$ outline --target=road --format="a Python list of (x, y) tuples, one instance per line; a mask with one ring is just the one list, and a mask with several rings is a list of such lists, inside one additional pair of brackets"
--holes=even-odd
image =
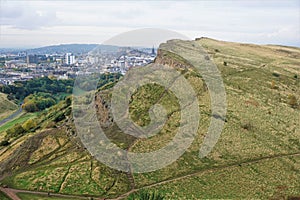
[(22, 106), (20, 106), (19, 109), (7, 117), (1, 120), (0, 121), (0, 126), (9, 121), (13, 119), (23, 111), (22, 108)]

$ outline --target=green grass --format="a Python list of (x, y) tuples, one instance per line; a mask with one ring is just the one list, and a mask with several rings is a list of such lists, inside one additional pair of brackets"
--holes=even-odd
[[(73, 199), (76, 200), (83, 199), (83, 198), (79, 198), (71, 197), (73, 198), (63, 197), (59, 197), (51, 196), (51, 193), (50, 196), (44, 195), (33, 194), (23, 193), (17, 193), (18, 196), (23, 200), (69, 200)], [(89, 198), (84, 198), (86, 199), (87, 199)]]
[(31, 118), (37, 117), (38, 113), (23, 113), (21, 114), (17, 117), (14, 119), (10, 121), (9, 121), (1, 126), (0, 127), (0, 133), (4, 132), (5, 131), (10, 128), (16, 124), (20, 124)]
[[(192, 176), (173, 181), (162, 185), (149, 188), (150, 191), (158, 191), (164, 195), (168, 199), (247, 199), (250, 197), (254, 199), (288, 199), (288, 197), (300, 197), (300, 184), (298, 180), (299, 174), (299, 167), (300, 161), (299, 156), (289, 156), (282, 158), (266, 159), (256, 163), (252, 163), (217, 169), (206, 170)], [(283, 171), (286, 173), (279, 173)]]
[(18, 109), (18, 106), (14, 103), (13, 102), (8, 100), (6, 94), (0, 93), (0, 120), (3, 119), (11, 114)]
[(0, 193), (0, 199), (3, 200), (12, 200), (10, 198), (5, 195), (7, 194), (4, 194), (1, 190)]

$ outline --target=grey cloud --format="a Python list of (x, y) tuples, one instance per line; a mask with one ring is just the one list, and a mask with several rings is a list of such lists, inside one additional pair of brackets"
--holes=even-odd
[(6, 4), (1, 2), (1, 7), (0, 12), (1, 10), (0, 21), (0, 25), (9, 25), (15, 28), (20, 29), (32, 30), (41, 28), (42, 27), (49, 26), (57, 24), (58, 20), (57, 15), (56, 17), (56, 12), (52, 10), (47, 10), (47, 8), (37, 9), (28, 4), (29, 5), (23, 4), (25, 3), (21, 1), (19, 5), (15, 4)]

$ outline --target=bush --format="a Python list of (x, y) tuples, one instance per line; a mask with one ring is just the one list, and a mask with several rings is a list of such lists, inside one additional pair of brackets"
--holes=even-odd
[(35, 103), (31, 102), (26, 102), (28, 103), (24, 103), (22, 106), (23, 109), (27, 112), (34, 112), (38, 111), (38, 109)]
[(56, 122), (62, 121), (62, 120), (66, 118), (63, 112), (58, 113), (54, 118), (53, 121)]
[(7, 146), (11, 143), (7, 140), (4, 140), (0, 142), (0, 146)]
[(72, 103), (72, 97), (70, 96), (68, 97), (67, 97), (65, 101), (66, 101), (67, 106), (70, 106)]
[(227, 66), (227, 62), (225, 60), (223, 63), (224, 66)]
[(244, 129), (249, 131), (253, 129), (253, 125), (248, 121), (246, 122), (242, 122), (241, 127)]
[(37, 125), (35, 120), (34, 119), (30, 119), (26, 121), (22, 126), (25, 131), (28, 131), (36, 127)]
[(278, 89), (278, 86), (277, 88), (276, 84), (274, 80), (272, 80), (271, 85), (271, 89)]
[(137, 193), (134, 193), (128, 196), (128, 200), (163, 200), (164, 198), (164, 196), (162, 194), (154, 192), (144, 191), (146, 190), (142, 190)]
[(276, 77), (280, 77), (280, 74), (279, 74), (275, 72), (273, 72), (272, 75)]
[(295, 95), (290, 94), (288, 97), (288, 104), (293, 108), (297, 108), (298, 104), (297, 99)]
[(25, 134), (25, 131), (21, 125), (19, 124), (14, 125), (12, 128), (11, 128), (6, 131), (7, 135), (7, 136), (11, 138), (12, 137), (16, 137), (22, 135), (24, 132)]

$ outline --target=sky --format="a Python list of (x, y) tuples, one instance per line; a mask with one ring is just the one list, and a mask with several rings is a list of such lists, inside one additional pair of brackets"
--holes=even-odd
[(0, 48), (12, 48), (19, 47), (24, 48), (35, 47), (58, 44), (75, 43), (95, 43), (100, 44), (119, 34), (137, 29), (148, 28), (171, 30), (193, 39), (197, 37), (208, 37), (221, 40), (238, 42), (262, 44), (279, 44), (300, 47), (300, 0), (279, 0), (275, 1), (271, 0), (259, 1), (251, 0), (231, 1), (227, 0), (223, 1), (145, 1), (57, 1), (28, 1), (0, 0)]

